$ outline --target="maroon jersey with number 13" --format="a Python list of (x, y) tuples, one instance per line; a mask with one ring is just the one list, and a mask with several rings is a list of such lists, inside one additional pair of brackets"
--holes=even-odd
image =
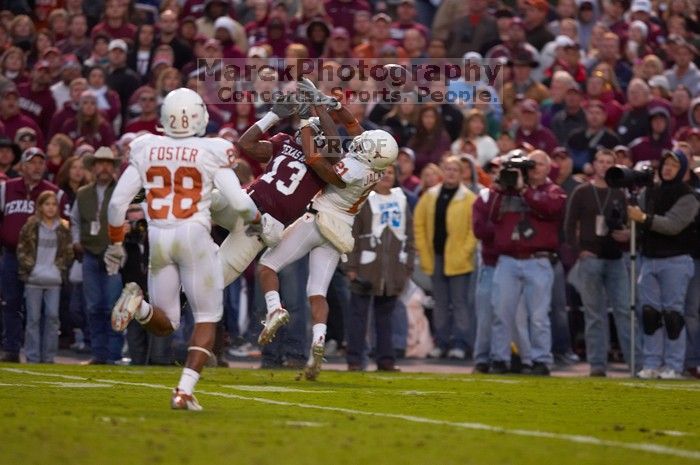
[(265, 173), (256, 179), (246, 190), (260, 210), (271, 215), (286, 226), (292, 223), (306, 211), (306, 207), (319, 190), (326, 185), (304, 162), (304, 157), (302, 148), (290, 135), (279, 133), (270, 139), (273, 149), (273, 155), (267, 165)]

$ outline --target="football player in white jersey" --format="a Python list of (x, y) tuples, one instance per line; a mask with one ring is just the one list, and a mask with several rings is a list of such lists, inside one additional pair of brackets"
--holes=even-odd
[(165, 135), (144, 135), (131, 142), (130, 164), (119, 180), (109, 204), (108, 216), (110, 238), (112, 242), (105, 255), (108, 272), (116, 273), (124, 259), (123, 241), (125, 213), (132, 199), (141, 188), (145, 188), (148, 211), (150, 253), (148, 284), (151, 304), (144, 301), (141, 289), (134, 283), (127, 284), (112, 311), (112, 326), (117, 331), (124, 331), (133, 317), (155, 335), (168, 335), (178, 327), (180, 322), (180, 289), (181, 283), (193, 312), (195, 323), (185, 367), (171, 400), (171, 407), (175, 409), (202, 410), (192, 392), (203, 367), (212, 355), (216, 324), (223, 314), (223, 280), (216, 246), (210, 235), (210, 209), (212, 188), (216, 187), (246, 222), (259, 221), (259, 213), (254, 203), (243, 191), (231, 167), (234, 156), (233, 146), (229, 141), (219, 138), (203, 138), (209, 118), (203, 99), (191, 89), (181, 88), (168, 93), (161, 108), (161, 122)]
[(309, 253), (309, 277), (306, 288), (311, 308), (313, 328), (313, 338), (310, 356), (304, 371), (306, 379), (315, 380), (320, 372), (324, 351), (328, 308), (326, 292), (341, 255), (350, 252), (353, 248), (352, 226), (355, 216), (388, 165), (393, 164), (398, 154), (398, 146), (395, 140), (388, 132), (381, 130), (364, 131), (351, 142), (348, 153), (341, 161), (332, 165), (321, 155), (313, 140), (313, 134), (307, 120), (301, 120), (302, 139), (305, 161), (328, 184), (311, 202), (308, 212), (286, 229), (279, 244), (267, 250), (260, 259), (259, 267), (261, 286), (265, 296), (268, 315), (282, 308), (279, 295), (278, 271)]

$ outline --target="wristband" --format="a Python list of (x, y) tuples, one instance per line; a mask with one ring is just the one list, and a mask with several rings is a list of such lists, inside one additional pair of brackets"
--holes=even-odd
[(267, 130), (279, 121), (281, 117), (270, 111), (264, 115), (260, 120), (255, 123), (261, 131), (263, 133), (267, 132)]
[(116, 227), (108, 224), (108, 235), (110, 239), (113, 244), (122, 243), (125, 236), (124, 225)]

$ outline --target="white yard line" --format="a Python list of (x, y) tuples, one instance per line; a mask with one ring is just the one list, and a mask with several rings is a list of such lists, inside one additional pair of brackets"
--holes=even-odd
[[(472, 422), (456, 422), (409, 415), (365, 411), (340, 407), (334, 407), (254, 397), (249, 397), (236, 394), (212, 391), (198, 390), (196, 394), (241, 400), (258, 402), (265, 404), (341, 413), (345, 414), (394, 419), (415, 423), (437, 425), (469, 430), (483, 431), (525, 437), (531, 437), (551, 439), (580, 444), (584, 444), (639, 451), (663, 455), (700, 460), (700, 451), (682, 449), (654, 444), (624, 442), (602, 439), (593, 436), (566, 434), (534, 430), (514, 429)], [(43, 377), (54, 377), (115, 384), (160, 389), (172, 389), (168, 386), (144, 383), (136, 383), (123, 381), (103, 379), (92, 379), (81, 377), (49, 373), (45, 373), (13, 368), (0, 368), (2, 370), (20, 374)]]
[(670, 381), (666, 383), (653, 383), (642, 381), (634, 383), (635, 382), (625, 382), (620, 384), (627, 387), (650, 389), (663, 390), (683, 391), (700, 393), (700, 384), (675, 384), (675, 381)]

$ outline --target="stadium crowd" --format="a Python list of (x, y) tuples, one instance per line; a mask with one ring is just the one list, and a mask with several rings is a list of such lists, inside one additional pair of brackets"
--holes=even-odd
[[(498, 83), (468, 76), (430, 84), (431, 90), (451, 91), (458, 97), (445, 99), (406, 98), (400, 101), (351, 102), (353, 93), (372, 84), (340, 81), (339, 98), (366, 129), (383, 128), (393, 134), (401, 148), (396, 165), (390, 168), (360, 211), (353, 230), (357, 247), (335, 272), (328, 294), (330, 310), (325, 354), (345, 353), (350, 370), (364, 370), (373, 355), (379, 370), (395, 371), (402, 356), (474, 360), (476, 372), (548, 374), (553, 366), (568, 366), (587, 359), (591, 376), (606, 376), (609, 361), (635, 361), (634, 372), (643, 378), (699, 377), (700, 355), (700, 177), (700, 4), (693, 0), (7, 0), (0, 12), (0, 178), (2, 362), (19, 362), (22, 350), (28, 362), (52, 363), (59, 347), (92, 354), (91, 363), (123, 363), (125, 338), (110, 327), (110, 311), (125, 282), (137, 282), (145, 291), (149, 247), (142, 198), (128, 208), (127, 261), (118, 276), (108, 274), (101, 258), (108, 245), (106, 207), (118, 176), (128, 163), (129, 143), (142, 132), (158, 133), (160, 103), (169, 91), (184, 86), (197, 90), (203, 67), (220, 58), (272, 65), (274, 59), (322, 58), (340, 64), (359, 58), (388, 60), (406, 66), (426, 60), (468, 63), (500, 69)], [(269, 346), (256, 347), (265, 307), (253, 266), (225, 290), (225, 313), (217, 333), (216, 356), (260, 356), (265, 368), (303, 366), (307, 354), (308, 306), (304, 289), (309, 263), (303, 258), (280, 273), (281, 297), (292, 319)], [(231, 103), (206, 99), (210, 120), (206, 133), (234, 142), (271, 108), (269, 99)], [(149, 336), (133, 321), (125, 335), (131, 364), (168, 364), (181, 357), (189, 324), (170, 337)], [(655, 171), (641, 189), (610, 186), (605, 173), (614, 165)], [(630, 222), (637, 224), (637, 328), (630, 328)], [(244, 186), (267, 169), (239, 147), (237, 174)], [(272, 78), (251, 83), (257, 89), (295, 90), (272, 70)], [(295, 133), (297, 121), (282, 121), (266, 134)], [(227, 232), (216, 225), (211, 232), (220, 243)]]

